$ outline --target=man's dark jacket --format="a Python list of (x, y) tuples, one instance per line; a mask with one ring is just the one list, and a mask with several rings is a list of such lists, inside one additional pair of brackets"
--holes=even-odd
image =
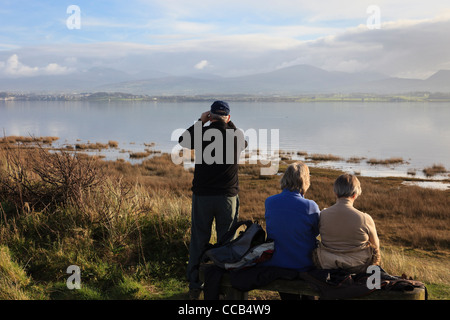
[[(196, 160), (192, 190), (195, 195), (225, 195), (231, 197), (237, 195), (239, 190), (238, 173), (238, 163), (240, 154), (247, 145), (242, 131), (236, 128), (234, 124), (230, 121), (227, 123), (220, 121), (215, 121), (207, 126), (202, 126), (201, 120), (187, 129), (179, 139), (180, 146), (190, 149), (195, 149), (196, 156)], [(201, 137), (196, 137), (195, 134), (200, 132), (200, 130), (195, 130), (195, 126), (201, 126)], [(216, 135), (221, 134), (222, 139), (214, 143)], [(201, 163), (198, 163), (199, 156), (201, 156)], [(210, 130), (215, 131), (207, 133)], [(196, 146), (196, 140), (198, 145)]]

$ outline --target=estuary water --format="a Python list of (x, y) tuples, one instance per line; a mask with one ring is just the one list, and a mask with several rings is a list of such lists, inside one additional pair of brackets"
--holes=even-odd
[[(431, 103), (329, 102), (300, 103), (288, 102), (230, 102), (232, 121), (245, 132), (253, 131), (263, 133), (267, 130), (269, 142), (271, 130), (278, 130), (280, 151), (292, 152), (292, 157), (307, 161), (297, 154), (297, 150), (311, 154), (330, 154), (342, 157), (341, 161), (329, 161), (312, 164), (338, 168), (364, 175), (379, 176), (416, 174), (417, 178), (423, 176), (422, 169), (439, 163), (450, 170), (450, 103)], [(73, 145), (77, 143), (118, 141), (118, 149), (102, 151), (107, 158), (128, 158), (130, 152), (144, 150), (149, 143), (154, 143), (153, 149), (169, 153), (178, 143), (171, 138), (175, 130), (187, 128), (197, 120), (202, 112), (209, 110), (210, 102), (162, 102), (120, 101), (104, 102), (14, 101), (0, 101), (0, 129), (5, 136), (56, 136), (60, 138), (54, 145)], [(388, 159), (393, 157), (404, 159), (403, 164), (376, 166), (367, 164), (366, 159)], [(363, 158), (357, 163), (346, 162), (351, 157)], [(448, 174), (436, 178), (449, 178)]]

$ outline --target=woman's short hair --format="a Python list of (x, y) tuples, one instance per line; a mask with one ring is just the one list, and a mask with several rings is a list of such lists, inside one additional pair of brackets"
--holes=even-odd
[(302, 194), (306, 193), (310, 185), (310, 174), (309, 169), (305, 163), (298, 161), (288, 166), (281, 179), (280, 184), (282, 190), (287, 189), (290, 191), (298, 191)]
[(334, 184), (334, 191), (338, 198), (347, 197), (345, 198), (351, 197), (356, 194), (358, 197), (362, 192), (362, 191), (360, 183), (356, 176), (349, 174), (343, 174), (337, 178)]

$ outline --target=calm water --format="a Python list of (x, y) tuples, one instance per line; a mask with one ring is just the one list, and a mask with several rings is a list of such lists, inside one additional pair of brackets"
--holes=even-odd
[[(418, 169), (418, 177), (422, 168), (436, 164), (441, 164), (450, 169), (450, 105), (446, 103), (255, 103), (231, 102), (232, 119), (238, 127), (245, 131), (249, 129), (279, 129), (279, 144), (281, 150), (305, 151), (309, 153), (334, 154), (345, 158), (358, 157), (384, 159), (395, 157), (402, 157), (408, 164), (393, 166), (369, 166), (363, 161), (359, 164), (350, 164), (343, 162), (328, 164), (365, 175), (402, 175), (409, 169)], [(41, 136), (59, 136), (59, 144), (72, 144), (82, 142), (105, 142), (112, 140), (119, 141), (119, 149), (129, 151), (144, 150), (143, 144), (152, 142), (156, 143), (155, 149), (169, 153), (176, 144), (171, 138), (172, 132), (176, 129), (189, 127), (204, 111), (209, 110), (209, 103), (104, 102), (17, 102), (0, 102), (0, 127), (2, 135)], [(118, 151), (109, 151), (111, 155), (118, 156)]]

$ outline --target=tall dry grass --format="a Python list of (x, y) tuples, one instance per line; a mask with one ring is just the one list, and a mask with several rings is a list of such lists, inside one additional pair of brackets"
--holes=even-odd
[(419, 280), (426, 283), (444, 284), (450, 287), (450, 275), (448, 271), (448, 257), (442, 257), (442, 254), (434, 254), (429, 252), (420, 250), (414, 250), (403, 248), (397, 248), (390, 246), (386, 247), (383, 247), (381, 251), (382, 267), (390, 272), (391, 274), (400, 275), (404, 274), (408, 277)]

